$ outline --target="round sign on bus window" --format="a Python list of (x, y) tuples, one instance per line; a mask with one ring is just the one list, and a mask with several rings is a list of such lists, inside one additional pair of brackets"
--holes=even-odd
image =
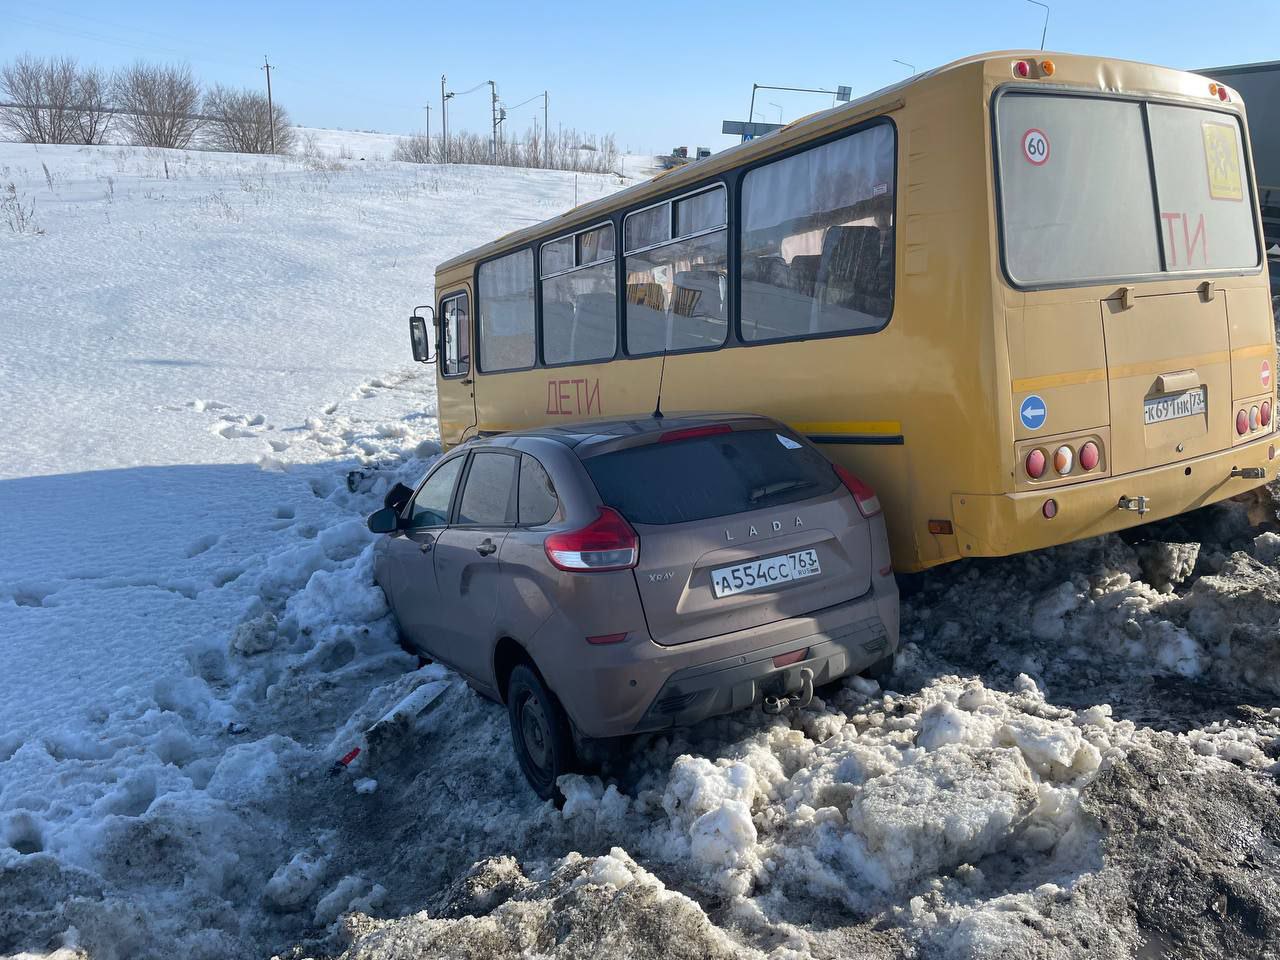
[(1049, 140), (1044, 132), (1036, 128), (1031, 128), (1025, 132), (1022, 141), (1022, 147), (1025, 158), (1031, 163), (1038, 166), (1047, 162), (1050, 152)]

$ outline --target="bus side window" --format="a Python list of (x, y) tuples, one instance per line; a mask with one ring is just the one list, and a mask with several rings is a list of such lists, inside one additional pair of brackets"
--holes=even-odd
[(442, 302), (440, 313), (442, 320), (441, 373), (445, 376), (464, 376), (469, 373), (470, 363), (470, 336), (468, 298), (466, 293), (447, 298)]
[(680, 198), (629, 214), (624, 222), (626, 286), (626, 334), (628, 354), (638, 354), (701, 349), (723, 345), (727, 334), (727, 195), (723, 185)]
[(880, 123), (834, 141), (748, 171), (742, 190), (741, 333), (745, 341), (765, 341), (804, 336), (880, 329), (891, 315), (893, 300), (894, 214), (894, 132), (890, 124)]

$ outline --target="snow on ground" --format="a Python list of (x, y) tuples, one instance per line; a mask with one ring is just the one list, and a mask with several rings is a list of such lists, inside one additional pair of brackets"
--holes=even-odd
[[(45, 234), (0, 238), (0, 285), (6, 454), (0, 486), (0, 704), (0, 955), (123, 957), (583, 957), (1261, 957), (1280, 936), (1280, 638), (1280, 527), (1270, 493), (1150, 527), (1138, 543), (1112, 536), (1017, 558), (958, 564), (904, 581), (903, 657), (884, 687), (860, 678), (836, 684), (790, 717), (749, 712), (638, 740), (596, 773), (565, 778), (563, 807), (536, 801), (512, 756), (505, 713), (446, 671), (403, 654), (372, 571), (364, 516), (394, 481), (419, 478), (437, 450), (432, 381), (404, 364), (404, 308), (429, 299), (431, 266), (442, 257), (564, 204), (573, 175), (349, 163), (341, 171), (282, 160), (0, 145), (0, 179), (20, 169)], [(432, 702), (419, 718), (374, 724), (410, 696)], [(238, 220), (211, 213), (203, 197), (234, 195)], [(357, 746), (361, 753), (337, 776), (328, 771)]]

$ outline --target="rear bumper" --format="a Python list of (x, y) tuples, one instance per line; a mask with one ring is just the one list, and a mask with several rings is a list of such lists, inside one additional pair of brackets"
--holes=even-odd
[[(873, 576), (873, 586), (864, 596), (805, 615), (717, 637), (673, 646), (660, 646), (647, 637), (633, 636), (619, 644), (588, 649), (568, 662), (560, 661), (549, 682), (580, 732), (592, 738), (612, 737), (688, 724), (753, 705), (770, 692), (779, 695), (800, 690), (802, 669), (811, 669), (816, 685), (859, 671), (897, 649), (899, 613), (897, 584), (891, 576)], [(780, 668), (773, 665), (773, 657), (807, 648), (804, 659)]]
[[(1247, 492), (1275, 478), (1274, 450), (1280, 435), (1268, 433), (1258, 439), (1221, 452), (1129, 474), (1038, 491), (993, 495), (952, 494), (952, 507), (957, 541), (962, 556), (1003, 556), (1104, 534), (1173, 516)], [(1145, 514), (1117, 509), (1121, 497), (1147, 497), (1149, 507)], [(1267, 475), (1260, 479), (1231, 478), (1234, 468), (1262, 467)], [(1059, 507), (1054, 519), (1046, 519), (1041, 512), (1045, 501), (1054, 499)]]

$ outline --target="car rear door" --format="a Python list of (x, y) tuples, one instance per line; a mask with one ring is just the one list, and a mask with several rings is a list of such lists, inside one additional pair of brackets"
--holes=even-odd
[(519, 455), (513, 450), (481, 448), (472, 453), (449, 528), (440, 534), (433, 550), (436, 578), (442, 600), (436, 627), (441, 637), (442, 659), (469, 675), (484, 678), (492, 655), (493, 633), (501, 596), (501, 546), (515, 521), (515, 494)]
[(586, 458), (583, 463), (605, 502), (626, 517), (640, 536), (639, 564), (634, 571), (650, 631), (656, 642), (666, 645), (690, 642), (809, 613), (862, 595), (870, 587), (871, 549), (869, 527), (831, 467), (816, 449), (787, 430), (763, 429), (669, 431), (655, 441)]

